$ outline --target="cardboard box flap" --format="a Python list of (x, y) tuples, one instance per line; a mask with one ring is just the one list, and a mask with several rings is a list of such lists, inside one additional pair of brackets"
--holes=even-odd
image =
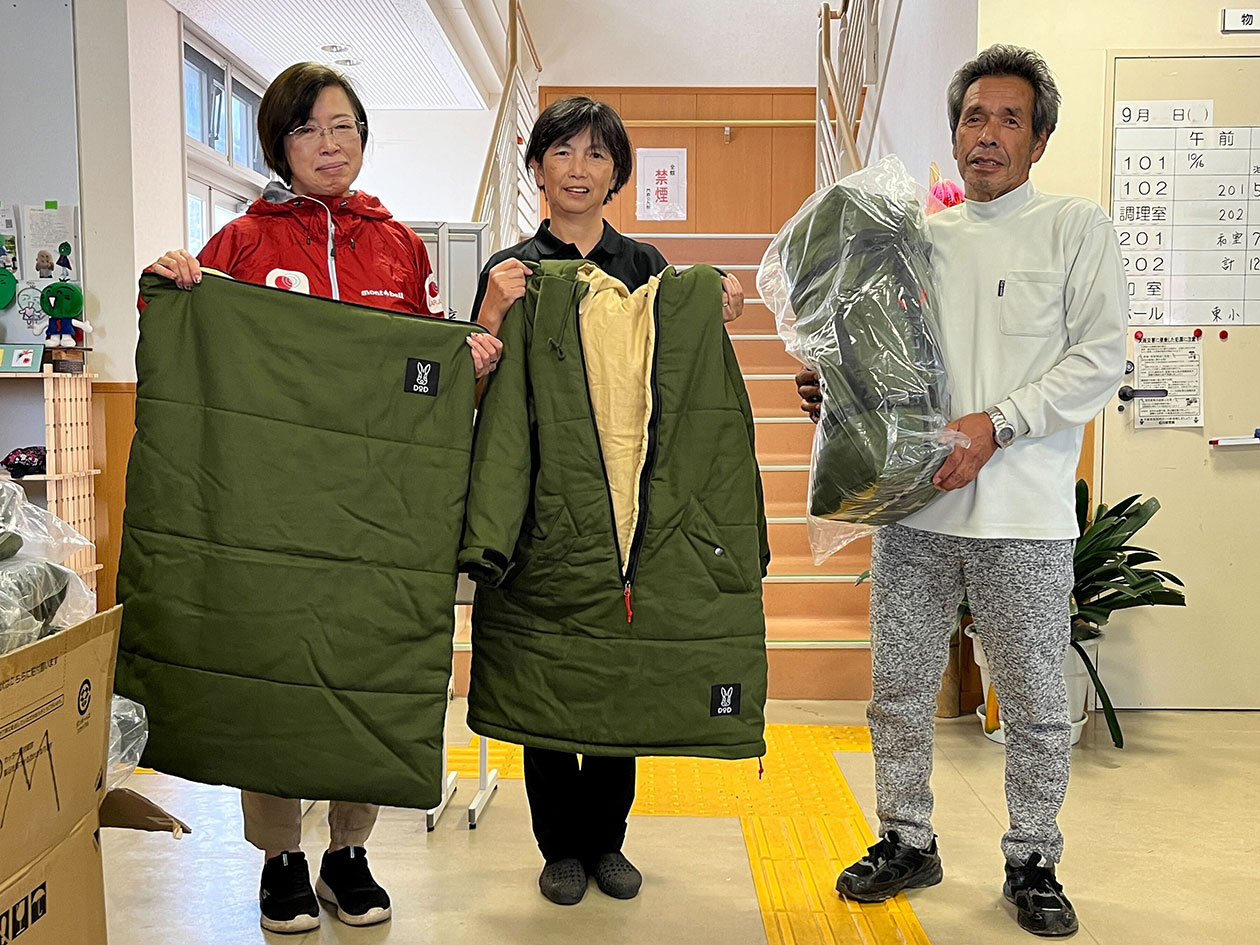
[(100, 827), (116, 827), (158, 832), (171, 832), (178, 839), (184, 834), (191, 834), (193, 829), (144, 796), (126, 788), (117, 788), (109, 790), (100, 806)]

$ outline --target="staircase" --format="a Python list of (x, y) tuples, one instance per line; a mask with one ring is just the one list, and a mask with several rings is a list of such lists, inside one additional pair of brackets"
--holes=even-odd
[(634, 238), (654, 244), (671, 264), (679, 267), (706, 262), (741, 279), (746, 299), (743, 317), (727, 325), (742, 371), (754, 413), (758, 457), (764, 489), (772, 563), (763, 584), (769, 663), (769, 695), (773, 698), (812, 699), (865, 699), (870, 695), (869, 620), (869, 587), (854, 582), (869, 566), (869, 540), (857, 541), (817, 567), (812, 564), (805, 517), (808, 474), (814, 426), (800, 409), (793, 378), (799, 368), (776, 333), (773, 313), (758, 297), (755, 273), (773, 234), (633, 234)]

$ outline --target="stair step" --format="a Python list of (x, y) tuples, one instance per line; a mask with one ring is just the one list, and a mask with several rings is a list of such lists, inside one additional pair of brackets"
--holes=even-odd
[(801, 623), (791, 625), (798, 632), (805, 633), (811, 625), (813, 635), (803, 639), (832, 639), (837, 626), (861, 627), (857, 637), (864, 639), (868, 636), (870, 597), (869, 584), (856, 585), (851, 581), (830, 581), (819, 583), (762, 583), (763, 605), (767, 619), (778, 618), (797, 618)]
[(869, 647), (865, 645), (831, 646), (806, 644), (802, 646), (772, 646), (768, 651), (768, 697), (778, 699), (840, 699), (869, 700), (871, 693), (871, 667)]
[(634, 233), (633, 237), (637, 240), (650, 243), (656, 247), (670, 264), (677, 266), (705, 263), (711, 264), (722, 263), (758, 266), (773, 235), (751, 234), (665, 234), (655, 235)]
[(767, 639), (768, 644), (785, 645), (794, 643), (818, 646), (828, 643), (843, 645), (869, 644), (869, 612), (808, 616), (790, 616), (766, 615)]
[(870, 567), (870, 536), (855, 540), (833, 555), (817, 568), (813, 566), (808, 534), (808, 525), (801, 521), (769, 520), (767, 529), (771, 553), (771, 568), (776, 573), (789, 573), (804, 574), (816, 570), (820, 573), (845, 574), (861, 574)]
[(764, 301), (760, 299), (746, 298), (744, 311), (740, 317), (734, 321), (727, 323), (727, 329), (732, 338), (748, 334), (774, 334), (776, 331), (775, 314)]
[(805, 511), (809, 476), (808, 468), (802, 469), (770, 469), (762, 468), (761, 475), (766, 512), (767, 516), (783, 516), (800, 515)]
[(782, 340), (777, 335), (760, 334), (756, 335), (732, 335), (731, 340), (743, 374), (795, 374), (800, 368), (800, 363), (788, 353)]
[(808, 463), (811, 455), (814, 430), (814, 425), (806, 420), (806, 424), (792, 423), (756, 423), (756, 454), (760, 464), (779, 464)]

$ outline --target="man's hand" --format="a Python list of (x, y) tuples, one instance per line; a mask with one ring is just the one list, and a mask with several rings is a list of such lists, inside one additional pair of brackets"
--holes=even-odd
[(519, 259), (507, 259), (492, 268), (488, 275), (487, 288), (480, 310), (477, 314), (477, 323), (496, 336), (506, 314), (514, 303), (525, 295), (527, 278), (531, 270)]
[(997, 450), (992, 421), (987, 413), (979, 412), (966, 415), (948, 424), (945, 428), (958, 431), (969, 437), (971, 444), (969, 448), (955, 447), (933, 478), (933, 484), (943, 491), (952, 491), (970, 484)]
[(819, 422), (822, 399), (818, 373), (812, 368), (805, 367), (795, 375), (795, 382), (798, 388), (798, 393), (802, 400), (801, 409), (808, 414), (811, 420), (815, 423)]
[(742, 314), (744, 306), (744, 293), (742, 285), (735, 276), (729, 274), (722, 276), (723, 296), (723, 322), (727, 323), (737, 319)]

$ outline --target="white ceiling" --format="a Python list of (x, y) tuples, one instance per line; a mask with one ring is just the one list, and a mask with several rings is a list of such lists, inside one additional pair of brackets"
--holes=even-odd
[[(363, 60), (361, 66), (335, 66), (350, 76), (367, 109), (482, 109), (487, 105), (426, 0), (168, 0), (206, 34), (268, 81), (289, 65), (303, 60), (333, 64), (338, 57)], [(328, 53), (319, 47), (336, 43), (350, 46), (350, 52)]]

